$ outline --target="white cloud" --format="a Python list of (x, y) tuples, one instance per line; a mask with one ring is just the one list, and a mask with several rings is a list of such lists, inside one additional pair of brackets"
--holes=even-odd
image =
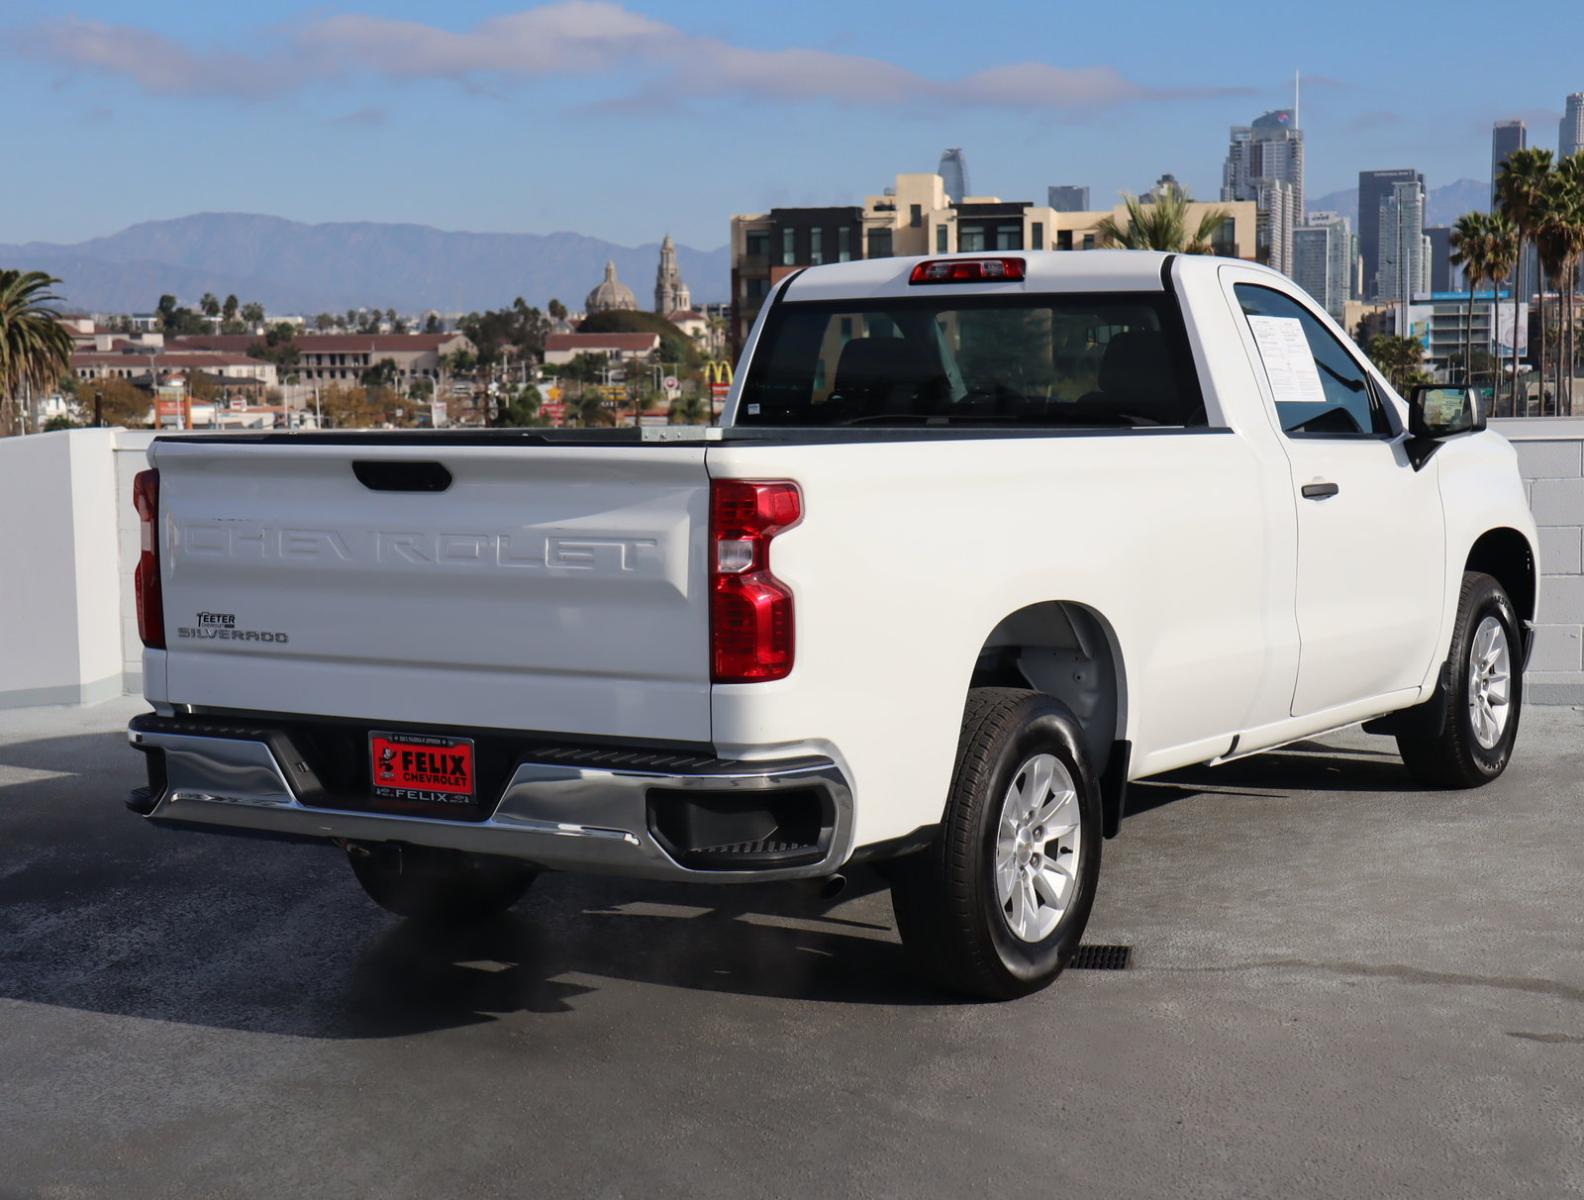
[(1112, 66), (1062, 67), (1036, 61), (995, 67), (957, 79), (933, 79), (881, 59), (812, 49), (759, 50), (694, 35), (605, 0), (560, 0), (487, 20), (462, 33), (417, 22), (354, 14), (330, 16), (288, 30), (283, 43), (251, 56), (196, 49), (147, 30), (72, 20), (28, 29), (17, 44), (19, 52), (76, 69), (117, 72), (153, 94), (196, 94), (256, 98), (354, 74), (404, 79), (444, 79), (475, 87), (483, 80), (529, 79), (555, 75), (619, 76), (626, 96), (648, 96), (660, 81), (685, 77), (687, 93), (737, 96), (757, 100), (889, 106), (954, 105), (1035, 110), (1080, 110), (1146, 99), (1236, 94), (1243, 88), (1163, 89), (1134, 84)]

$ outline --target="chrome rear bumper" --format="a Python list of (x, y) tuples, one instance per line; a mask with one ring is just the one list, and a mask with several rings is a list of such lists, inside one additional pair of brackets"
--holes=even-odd
[[(163, 760), (163, 784), (145, 818), (156, 823), (304, 838), (376, 842), (401, 842), (523, 859), (541, 868), (711, 882), (741, 882), (820, 877), (836, 872), (852, 851), (852, 791), (839, 768), (828, 759), (807, 757), (783, 762), (726, 764), (707, 772), (677, 772), (526, 761), (517, 764), (488, 820), (463, 821), (304, 805), (271, 745), (265, 740), (138, 729), (136, 720), (127, 737), (136, 749), (158, 752)], [(652, 788), (741, 797), (748, 803), (770, 791), (822, 790), (834, 818), (819, 859), (793, 866), (695, 870), (680, 864), (649, 827), (648, 797)]]

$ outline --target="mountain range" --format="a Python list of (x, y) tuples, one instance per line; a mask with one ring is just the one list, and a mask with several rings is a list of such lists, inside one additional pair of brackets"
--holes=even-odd
[[(151, 312), (162, 293), (171, 293), (190, 306), (205, 292), (260, 301), (272, 312), (314, 313), (363, 306), (393, 307), (403, 312), (480, 310), (508, 305), (518, 296), (541, 308), (554, 296), (576, 311), (602, 276), (607, 260), (615, 262), (619, 278), (632, 288), (642, 309), (651, 305), (660, 244), (628, 247), (575, 233), (513, 234), (453, 232), (420, 225), (363, 222), (310, 224), (256, 214), (202, 213), (138, 224), (111, 235), (72, 244), (42, 243), (0, 244), (0, 265), (47, 271), (63, 280), (57, 289), (71, 308), (99, 312)], [(728, 248), (705, 251), (678, 244), (678, 264), (696, 304), (726, 299), (729, 291)]]
[[(1427, 189), (1425, 222), (1427, 226), (1451, 225), (1460, 216), (1473, 210), (1486, 211), (1489, 206), (1491, 186), (1489, 182), (1470, 179), (1462, 179), (1437, 188)], [(1358, 226), (1358, 191), (1357, 187), (1337, 191), (1316, 197), (1307, 197), (1306, 204), (1310, 212), (1335, 211), (1348, 218), (1357, 232)]]
[[(310, 224), (257, 214), (204, 213), (136, 224), (117, 233), (72, 244), (46, 243), (0, 244), (0, 265), (47, 271), (63, 280), (57, 289), (71, 308), (99, 312), (151, 311), (164, 292), (193, 305), (204, 292), (262, 302), (270, 311), (312, 313), (365, 306), (392, 307), (404, 312), (458, 312), (505, 306), (518, 296), (541, 308), (554, 296), (575, 310), (602, 277), (606, 260), (615, 262), (619, 277), (634, 290), (640, 307), (649, 308), (659, 253), (657, 242), (629, 247), (571, 232), (528, 234), (454, 232), (421, 225), (362, 222)], [(728, 247), (705, 250), (677, 245), (679, 267), (696, 303), (724, 300), (730, 291)], [(1427, 192), (1426, 225), (1450, 225), (1460, 214), (1488, 206), (1490, 184), (1465, 178)], [(1357, 224), (1358, 191), (1352, 187), (1308, 199), (1310, 211), (1339, 211)]]

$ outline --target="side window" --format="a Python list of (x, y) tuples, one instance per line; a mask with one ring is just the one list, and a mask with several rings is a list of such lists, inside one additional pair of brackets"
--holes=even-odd
[(1287, 433), (1371, 437), (1391, 434), (1392, 428), (1363, 367), (1313, 314), (1292, 298), (1266, 286), (1235, 284), (1235, 292), (1258, 346), (1274, 398), (1280, 427)]

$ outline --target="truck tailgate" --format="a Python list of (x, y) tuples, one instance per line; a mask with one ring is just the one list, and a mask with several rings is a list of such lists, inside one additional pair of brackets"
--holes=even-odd
[[(521, 446), (388, 443), (225, 444), (221, 439), (158, 442), (150, 454), (160, 473), (161, 561), (167, 643), (164, 698), (173, 703), (258, 711), (700, 742), (710, 740), (706, 541), (709, 485), (701, 445)], [(381, 488), (433, 487), (450, 473), (445, 490), (377, 490), (359, 479), (354, 466)]]

